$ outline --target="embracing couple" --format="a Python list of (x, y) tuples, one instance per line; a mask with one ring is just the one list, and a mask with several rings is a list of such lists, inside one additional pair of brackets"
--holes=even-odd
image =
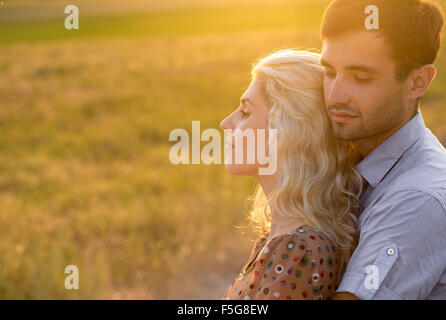
[[(282, 50), (263, 59), (253, 68), (251, 84), (242, 97), (240, 107), (220, 123), (222, 128), (238, 132), (253, 129), (277, 130), (277, 171), (272, 175), (258, 175), (259, 164), (225, 164), (231, 174), (252, 176), (259, 182), (249, 217), (258, 235), (248, 260), (222, 299), (446, 299), (446, 150), (425, 124), (419, 108), (420, 101), (437, 72), (433, 64), (438, 54), (443, 24), (443, 14), (438, 4), (423, 0), (334, 0), (326, 10), (321, 27), (323, 46), (321, 55), (304, 51)], [(373, 3), (379, 10), (379, 30), (371, 30), (364, 27), (364, 8)], [(234, 134), (228, 137), (228, 147), (233, 148)]]

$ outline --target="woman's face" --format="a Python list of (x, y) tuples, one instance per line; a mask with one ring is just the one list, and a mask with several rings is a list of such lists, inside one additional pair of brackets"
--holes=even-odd
[[(267, 104), (259, 86), (259, 81), (254, 79), (248, 88), (242, 96), (240, 106), (231, 114), (220, 123), (223, 130), (232, 130), (227, 136), (225, 142), (225, 163), (227, 171), (236, 175), (241, 175), (258, 176), (258, 168), (266, 166), (262, 160), (260, 165), (257, 153), (257, 140), (265, 146), (262, 157), (268, 152), (268, 114), (269, 110)], [(261, 131), (265, 132), (263, 136), (258, 134)], [(238, 156), (241, 161), (237, 161), (236, 155)]]

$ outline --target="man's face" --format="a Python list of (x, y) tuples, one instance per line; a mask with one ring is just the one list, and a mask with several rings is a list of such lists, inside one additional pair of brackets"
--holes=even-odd
[(350, 141), (357, 141), (382, 135), (392, 132), (400, 127), (408, 120), (409, 114), (413, 112), (408, 105), (403, 83), (398, 82), (395, 75), (396, 66), (390, 55), (390, 50), (382, 37), (378, 37), (375, 33), (364, 31), (357, 31), (324, 41), (321, 62), (325, 66), (324, 87), (325, 101), (333, 126), (334, 135), (340, 139)]

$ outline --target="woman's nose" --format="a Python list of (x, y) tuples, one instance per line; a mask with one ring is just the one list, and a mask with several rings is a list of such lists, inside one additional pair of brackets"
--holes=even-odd
[(220, 124), (220, 126), (222, 130), (229, 129), (230, 127), (230, 117), (232, 116), (229, 116), (225, 118)]

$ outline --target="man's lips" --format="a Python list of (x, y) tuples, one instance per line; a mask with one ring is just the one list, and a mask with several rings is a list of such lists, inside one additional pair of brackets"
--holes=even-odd
[(342, 117), (357, 117), (357, 116), (346, 112), (342, 112), (332, 111), (329, 113), (335, 116)]
[(331, 111), (330, 114), (333, 121), (338, 122), (345, 122), (358, 117), (358, 116), (345, 112), (341, 112)]

